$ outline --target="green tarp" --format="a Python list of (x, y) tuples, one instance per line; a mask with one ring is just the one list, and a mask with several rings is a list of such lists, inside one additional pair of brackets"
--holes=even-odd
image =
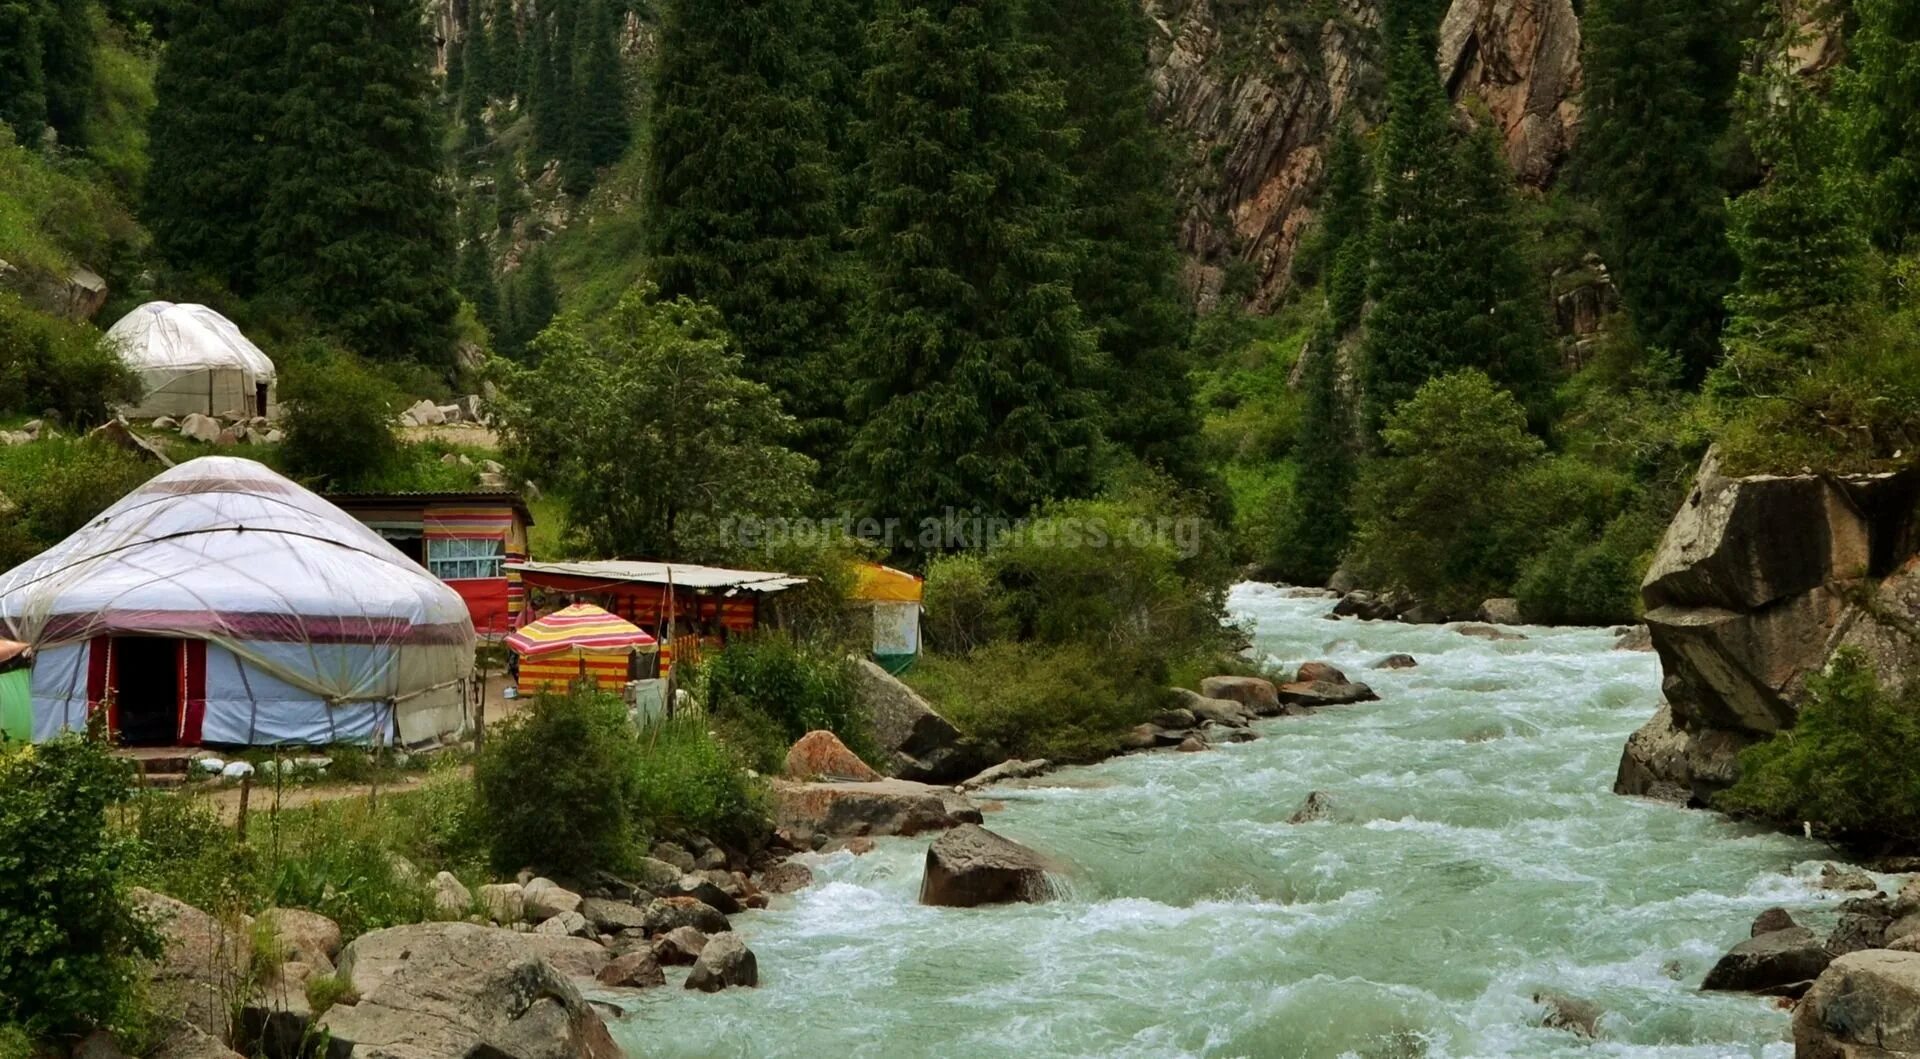
[(9, 740), (30, 741), (32, 733), (31, 668), (21, 668), (0, 674), (0, 735)]

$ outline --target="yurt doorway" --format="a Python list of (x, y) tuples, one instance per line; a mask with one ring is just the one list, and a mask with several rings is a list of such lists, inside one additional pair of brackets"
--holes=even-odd
[(170, 746), (177, 742), (180, 735), (183, 645), (182, 640), (156, 637), (114, 637), (111, 645), (117, 725), (124, 746)]

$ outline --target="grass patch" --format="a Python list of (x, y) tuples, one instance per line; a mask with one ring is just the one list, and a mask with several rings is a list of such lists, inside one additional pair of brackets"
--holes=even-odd
[(1097, 760), (1114, 752), (1124, 731), (1145, 721), (1167, 702), (1163, 685), (1125, 660), (1082, 644), (1053, 645), (998, 641), (963, 657), (925, 656), (902, 676), (904, 680), (967, 734), (1003, 756), (1073, 762)]

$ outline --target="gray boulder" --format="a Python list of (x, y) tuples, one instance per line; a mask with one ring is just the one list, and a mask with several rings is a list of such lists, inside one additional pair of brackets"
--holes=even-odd
[(644, 930), (653, 935), (666, 934), (683, 927), (691, 927), (708, 936), (730, 931), (731, 926), (725, 915), (711, 906), (691, 897), (677, 896), (656, 899), (646, 907)]
[(1209, 676), (1200, 681), (1200, 694), (1206, 698), (1227, 700), (1239, 703), (1258, 715), (1267, 716), (1280, 713), (1281, 707), (1273, 682), (1259, 677), (1241, 676)]
[(459, 918), (467, 915), (473, 907), (473, 897), (468, 888), (449, 872), (443, 870), (437, 873), (430, 884), (430, 891), (435, 911), (444, 918)]
[(1533, 1001), (1545, 1008), (1540, 1023), (1543, 1027), (1567, 1031), (1583, 1037), (1593, 1038), (1598, 1036), (1600, 1020), (1603, 1014), (1601, 1008), (1593, 1002), (1552, 991), (1543, 991), (1533, 994)]
[(499, 924), (508, 925), (521, 921), (525, 917), (524, 890), (518, 883), (483, 884), (478, 891), (479, 902), (491, 919)]
[(1613, 789), (1619, 794), (1680, 803), (1687, 803), (1692, 797), (1691, 775), (1688, 761), (1690, 738), (1674, 726), (1671, 708), (1663, 703), (1650, 720), (1630, 736), (1623, 750)]
[(726, 933), (708, 939), (701, 951), (685, 983), (685, 988), (708, 992), (716, 992), (729, 987), (754, 987), (758, 985), (757, 958), (736, 934)]
[(534, 934), (582, 937), (593, 937), (592, 926), (581, 912), (561, 912), (541, 921), (533, 930)]
[(795, 892), (811, 885), (813, 881), (813, 873), (808, 866), (797, 861), (789, 860), (774, 866), (761, 874), (758, 884), (762, 891), (772, 894), (783, 894)]
[(154, 926), (163, 940), (163, 953), (148, 970), (149, 992), (157, 1009), (178, 1015), (184, 1022), (218, 1039), (229, 1039), (233, 1033), (232, 1017), (253, 963), (252, 921), (247, 917), (225, 922), (171, 897), (137, 887), (131, 892), (135, 906)]
[(1752, 992), (1770, 995), (1799, 996), (1832, 960), (1820, 938), (1807, 928), (1796, 926), (1752, 937), (1738, 944), (1718, 961), (1700, 986), (1703, 990)]
[(1838, 956), (1821, 974), (1797, 1006), (1792, 1020), (1796, 1059), (1898, 1059), (1920, 1055), (1920, 953), (1888, 950), (1868, 950)]
[(1330, 613), (1334, 617), (1354, 617), (1363, 620), (1394, 620), (1398, 615), (1398, 608), (1389, 600), (1367, 590), (1355, 590), (1347, 593), (1334, 607)]
[(1188, 711), (1201, 723), (1209, 722), (1230, 727), (1244, 727), (1257, 718), (1253, 711), (1235, 700), (1211, 698), (1185, 688), (1175, 688), (1173, 693), (1177, 700), (1177, 707)]
[(875, 744), (888, 756), (896, 778), (943, 784), (963, 778), (982, 766), (978, 756), (969, 748), (958, 728), (930, 706), (918, 693), (871, 661), (863, 658), (855, 660), (857, 702), (870, 720)]
[(1287, 818), (1287, 823), (1296, 825), (1324, 820), (1330, 817), (1333, 810), (1333, 803), (1330, 795), (1323, 791), (1315, 790), (1310, 792), (1299, 808)]
[(582, 902), (580, 913), (597, 932), (603, 934), (616, 934), (625, 929), (637, 929), (644, 926), (645, 918), (642, 910), (629, 902), (597, 898), (585, 898)]
[(223, 428), (218, 420), (201, 413), (190, 413), (179, 422), (179, 433), (183, 438), (207, 444), (212, 444), (219, 441)]
[(241, 1055), (226, 1046), (218, 1039), (190, 1024), (182, 1023), (167, 1036), (156, 1050), (148, 1053), (146, 1059), (244, 1059)]
[(1479, 606), (1476, 617), (1479, 621), (1496, 625), (1515, 625), (1524, 624), (1519, 601), (1513, 598), (1488, 598)]
[(544, 877), (536, 877), (523, 884), (523, 904), (526, 917), (530, 920), (538, 922), (566, 912), (580, 912), (583, 900), (580, 895), (559, 885)]
[(492, 1059), (619, 1059), (622, 1055), (600, 1018), (569, 981), (536, 953), (524, 936), (507, 930), (464, 923), (439, 923), (396, 927), (364, 934), (348, 945), (341, 958), (340, 974), (349, 980), (357, 999), (337, 1003), (317, 1021), (338, 1053), (361, 1059), (445, 1059), (456, 1055)]
[(1393, 670), (1413, 668), (1419, 664), (1413, 655), (1402, 653), (1396, 653), (1385, 656), (1373, 663), (1371, 668), (1378, 669)]
[(1499, 642), (1512, 641), (1523, 641), (1529, 638), (1525, 635), (1484, 623), (1465, 623), (1453, 627), (1456, 633), (1465, 636)]
[(833, 838), (855, 836), (910, 835), (948, 828), (964, 822), (980, 822), (979, 808), (949, 788), (935, 787), (904, 780), (891, 779), (867, 783), (798, 783), (776, 779), (770, 782), (777, 826), (807, 843), (817, 834)]
[(520, 935), (526, 942), (531, 950), (561, 974), (572, 979), (591, 979), (612, 959), (612, 953), (596, 940), (579, 936), (548, 934), (531, 931)]
[(942, 835), (929, 847), (919, 898), (921, 904), (952, 907), (972, 907), (984, 904), (1042, 901), (1049, 896), (1045, 863), (1037, 852), (977, 825), (964, 825)]
[(1377, 701), (1379, 697), (1367, 684), (1355, 682), (1338, 683), (1327, 681), (1297, 681), (1281, 685), (1275, 690), (1283, 705), (1307, 709), (1372, 701)]

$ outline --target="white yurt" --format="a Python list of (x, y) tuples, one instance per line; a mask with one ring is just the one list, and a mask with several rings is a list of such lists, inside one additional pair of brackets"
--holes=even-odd
[(37, 742), (86, 725), (90, 711), (103, 710), (127, 745), (262, 745), (354, 742), (418, 745), (450, 738), (464, 731), (476, 635), (462, 597), (362, 524), (309, 491), (251, 460), (207, 456), (171, 468), (132, 492), (61, 543), (0, 577), (0, 636), (32, 645), (31, 735)]
[(123, 358), (143, 380), (144, 397), (125, 413), (137, 417), (182, 416), (195, 412), (208, 415), (269, 416), (274, 415), (276, 374), (272, 361), (227, 318), (204, 305), (155, 301), (142, 304), (117, 321), (106, 333), (117, 345)]

